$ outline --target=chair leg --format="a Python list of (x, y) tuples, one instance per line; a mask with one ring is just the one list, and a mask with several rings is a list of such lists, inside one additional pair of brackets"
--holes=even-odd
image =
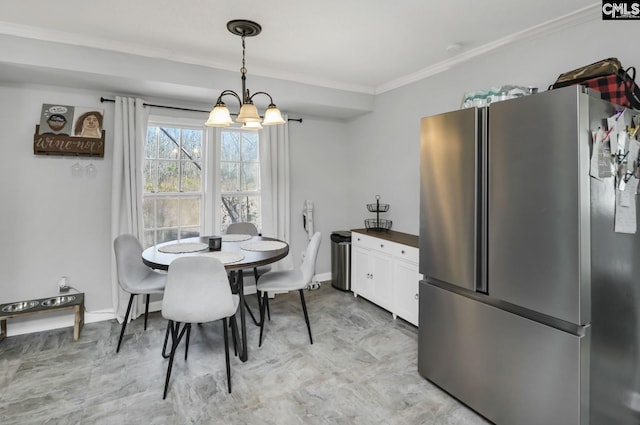
[(122, 342), (126, 327), (127, 322), (130, 312), (132, 304), (135, 294), (131, 294), (130, 297), (128, 305), (122, 326), (120, 335), (117, 347), (116, 353), (118, 353)]
[(303, 289), (299, 289), (300, 295), (300, 297), (306, 323), (310, 339), (311, 344), (313, 344), (313, 341), (311, 332), (310, 325), (307, 312), (306, 305), (304, 297)]
[(261, 307), (261, 302), (262, 302), (261, 298), (260, 291), (257, 290), (257, 285), (259, 277), (258, 271), (257, 268), (254, 268), (254, 276), (256, 284), (256, 293), (258, 305), (259, 310)]
[(228, 338), (227, 323), (227, 319), (223, 317), (223, 329), (224, 339), (225, 351), (226, 371), (227, 375), (228, 393), (231, 393), (231, 383), (230, 366), (229, 349)]
[(261, 347), (262, 342), (265, 319), (265, 310), (267, 303), (268, 294), (265, 290), (265, 292), (263, 292), (263, 302), (261, 306), (261, 315), (260, 313), (261, 318), (259, 343), (259, 347)]
[(144, 328), (145, 332), (147, 328), (147, 323), (149, 306), (150, 298), (150, 294), (146, 294), (145, 311), (144, 324)]
[(172, 321), (168, 321), (167, 328), (165, 335), (165, 337), (162, 352), (162, 357), (165, 358), (169, 358), (169, 354), (165, 352), (167, 351), (166, 350), (168, 339), (172, 324)]
[(172, 338), (172, 344), (168, 367), (166, 376), (163, 396), (163, 400), (166, 399), (168, 389), (168, 385), (170, 378), (174, 357), (178, 346), (180, 341), (184, 335), (187, 328), (188, 323), (183, 327), (181, 332), (179, 332), (180, 326), (180, 322), (175, 322), (170, 321)]
[(269, 305), (268, 296), (264, 298), (264, 303), (266, 304), (266, 308), (267, 316), (268, 320), (271, 320), (270, 315), (270, 309)]
[(237, 345), (237, 333), (238, 335), (237, 323), (235, 315), (230, 316), (230, 322), (229, 327), (231, 328), (232, 332), (232, 339), (234, 347), (234, 356), (236, 357), (238, 356)]
[(185, 325), (187, 329), (186, 341), (185, 350), (185, 362), (187, 359), (188, 355), (188, 351), (190, 338), (191, 328), (191, 324), (189, 323)]

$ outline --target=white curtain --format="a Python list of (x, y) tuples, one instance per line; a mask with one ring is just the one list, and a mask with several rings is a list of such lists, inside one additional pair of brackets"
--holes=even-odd
[[(287, 115), (283, 119), (287, 122), (283, 125), (266, 126), (261, 132), (260, 147), (261, 162), (262, 220), (262, 235), (270, 237), (274, 237), (290, 243), (290, 233), (291, 229), (290, 216), (290, 171), (289, 148), (289, 137)], [(294, 266), (290, 255), (273, 265), (271, 269), (290, 269)]]
[[(111, 241), (115, 240), (118, 235), (127, 233), (132, 234), (142, 241), (143, 237), (142, 211), (144, 146), (149, 112), (141, 99), (116, 96), (115, 105), (115, 122), (113, 156), (111, 226)], [(121, 290), (118, 284), (115, 257), (112, 247), (112, 298), (114, 311), (119, 322), (123, 321), (130, 295)], [(133, 304), (129, 319), (137, 317), (143, 302), (142, 297), (136, 297), (138, 302)]]

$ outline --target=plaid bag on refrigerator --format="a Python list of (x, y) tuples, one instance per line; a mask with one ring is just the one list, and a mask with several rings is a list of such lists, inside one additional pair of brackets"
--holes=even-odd
[(556, 81), (549, 89), (553, 89), (578, 84), (591, 88), (600, 92), (603, 99), (619, 105), (635, 109), (640, 110), (640, 89), (635, 82), (636, 71), (634, 66), (624, 69), (618, 60), (614, 58), (609, 58), (581, 68), (561, 74)]

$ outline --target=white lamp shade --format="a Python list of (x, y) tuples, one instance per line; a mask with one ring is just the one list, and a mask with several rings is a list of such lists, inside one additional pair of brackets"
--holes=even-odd
[(242, 125), (241, 129), (250, 130), (259, 130), (263, 128), (261, 124), (258, 122), (246, 122)]
[(227, 107), (223, 105), (216, 105), (210, 113), (209, 118), (205, 124), (207, 126), (220, 127), (224, 127), (228, 126), (233, 123), (233, 122), (230, 116), (230, 113)]
[(242, 105), (237, 118), (236, 121), (241, 123), (254, 122), (260, 122), (261, 120), (256, 107), (251, 103), (246, 103)]
[(278, 108), (274, 105), (270, 105), (266, 110), (262, 124), (267, 125), (271, 125), (284, 124), (285, 122)]

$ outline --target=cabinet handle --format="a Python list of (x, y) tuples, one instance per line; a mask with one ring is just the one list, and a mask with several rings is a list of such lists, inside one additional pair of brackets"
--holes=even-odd
[(405, 250), (402, 250), (401, 253), (404, 254), (405, 254)]
[(415, 300), (418, 300), (419, 299), (419, 295), (417, 292), (414, 297)]
[(382, 248), (385, 246), (382, 244), (380, 244), (380, 247)]

